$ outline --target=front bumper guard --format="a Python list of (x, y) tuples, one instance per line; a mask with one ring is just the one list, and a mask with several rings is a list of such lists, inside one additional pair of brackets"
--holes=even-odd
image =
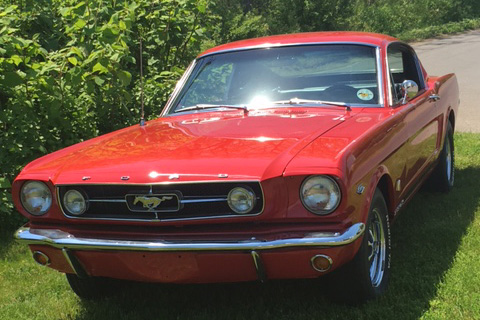
[(270, 250), (288, 248), (313, 247), (333, 247), (347, 245), (355, 241), (364, 233), (365, 227), (364, 223), (356, 223), (342, 233), (338, 232), (325, 232), (311, 233), (305, 237), (267, 241), (257, 240), (254, 238), (248, 240), (236, 241), (175, 242), (171, 241), (141, 241), (119, 240), (84, 238), (76, 237), (69, 233), (56, 229), (36, 229), (25, 227), (18, 229), (14, 236), (17, 241), (30, 245), (45, 245), (60, 249), (83, 250), (103, 250), (126, 251), (164, 252), (173, 251), (251, 251)]
[(192, 251), (250, 251), (256, 270), (258, 278), (261, 282), (267, 281), (267, 274), (260, 255), (258, 251), (291, 248), (318, 247), (336, 247), (351, 244), (365, 232), (365, 223), (356, 223), (343, 232), (325, 232), (311, 233), (302, 238), (295, 238), (266, 241), (258, 240), (254, 238), (240, 241), (216, 241), (194, 242), (150, 241), (141, 241), (98, 239), (76, 237), (69, 233), (56, 229), (35, 229), (24, 227), (18, 229), (14, 236), (17, 241), (30, 245), (44, 245), (56, 248), (62, 251), (63, 255), (75, 274), (81, 278), (86, 278), (90, 276), (76, 256), (73, 251), (82, 250), (132, 251), (155, 252)]

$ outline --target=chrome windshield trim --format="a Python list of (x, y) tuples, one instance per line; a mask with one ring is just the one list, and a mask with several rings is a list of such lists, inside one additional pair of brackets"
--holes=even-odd
[(384, 107), (385, 107), (384, 95), (384, 91), (383, 72), (381, 55), (380, 48), (376, 46), (376, 53), (377, 73), (377, 82), (379, 98), (377, 103)]
[(267, 241), (254, 240), (236, 241), (185, 242), (178, 242), (158, 240), (154, 241), (118, 240), (86, 238), (78, 238), (71, 234), (57, 229), (33, 229), (26, 227), (19, 228), (13, 237), (17, 240), (22, 243), (30, 245), (45, 245), (59, 249), (86, 250), (140, 251), (153, 252), (184, 251), (220, 251), (269, 250), (287, 248), (318, 247), (333, 247), (347, 245), (353, 242), (362, 236), (365, 230), (365, 223), (356, 223), (342, 233), (334, 232), (323, 232), (300, 238), (296, 238)]
[[(164, 108), (160, 115), (162, 117), (178, 116), (178, 114), (170, 113), (170, 109), (173, 107), (173, 103), (176, 99), (186, 81), (192, 72), (195, 66), (200, 60), (213, 55), (235, 52), (273, 48), (303, 46), (335, 45), (357, 45), (375, 48), (376, 52), (377, 73), (379, 89), (379, 103), (375, 105), (369, 105), (369, 107), (384, 107), (383, 100), (383, 87), (380, 85), (383, 83), (381, 70), (382, 71), (380, 55), (380, 47), (377, 45), (363, 42), (333, 41), (328, 42), (320, 42), (298, 43), (278, 44), (270, 43), (239, 48), (222, 50), (197, 56), (192, 62), (180, 79)], [(351, 107), (357, 106), (356, 104)], [(182, 114), (188, 114), (187, 112)]]
[(269, 43), (256, 45), (232, 49), (227, 49), (213, 52), (198, 56), (197, 60), (205, 58), (213, 55), (226, 53), (252, 50), (274, 48), (286, 47), (301, 46), (308, 46), (331, 45), (359, 45), (377, 48), (380, 48), (377, 45), (363, 42), (359, 42), (351, 41), (352, 42), (344, 41), (330, 41), (328, 42), (307, 42), (282, 44), (276, 43)]
[(197, 59), (194, 59), (187, 68), (184, 73), (176, 84), (174, 89), (166, 103), (165, 106), (159, 116), (160, 117), (162, 117), (167, 114), (172, 105), (172, 102), (175, 101), (176, 97), (179, 93), (183, 86), (185, 82), (188, 78), (193, 70), (197, 62)]

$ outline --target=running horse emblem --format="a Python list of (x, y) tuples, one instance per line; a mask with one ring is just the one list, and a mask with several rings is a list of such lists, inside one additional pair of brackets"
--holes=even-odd
[(173, 199), (173, 196), (164, 196), (160, 198), (156, 197), (140, 196), (136, 196), (134, 200), (133, 205), (135, 205), (139, 202), (141, 202), (142, 203), (144, 208), (148, 209), (148, 211), (154, 210), (156, 208), (164, 201)]

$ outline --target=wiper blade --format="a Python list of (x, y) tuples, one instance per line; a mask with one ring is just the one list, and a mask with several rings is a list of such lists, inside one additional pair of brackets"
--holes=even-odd
[(336, 106), (344, 107), (349, 111), (351, 110), (350, 105), (344, 102), (327, 101), (323, 100), (311, 100), (307, 99), (291, 98), (293, 99), (276, 101), (272, 102), (274, 104), (286, 104), (290, 105), (301, 104), (320, 104)]
[(197, 110), (209, 109), (220, 108), (226, 108), (244, 110), (245, 114), (249, 111), (247, 107), (245, 106), (226, 105), (206, 104), (198, 104), (196, 105), (182, 108), (174, 111), (174, 113), (184, 112), (188, 111)]

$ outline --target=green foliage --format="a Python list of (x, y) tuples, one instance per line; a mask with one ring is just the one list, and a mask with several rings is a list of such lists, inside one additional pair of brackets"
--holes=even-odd
[(241, 39), (248, 37), (275, 34), (298, 32), (348, 30), (366, 31), (384, 33), (396, 36), (403, 34), (413, 29), (419, 29), (441, 27), (446, 23), (457, 22), (467, 19), (480, 18), (480, 5), (477, 0), (326, 0), (322, 1), (306, 0), (250, 0), (244, 1), (224, 0), (216, 3), (214, 10), (222, 19), (215, 28), (214, 37), (217, 43)]
[(2, 181), (0, 192), (0, 224), (10, 219), (12, 208), (9, 185), (23, 165), (40, 156), (91, 137), (133, 124), (139, 120), (140, 64), (139, 42), (142, 38), (146, 114), (153, 117), (160, 112), (177, 80), (190, 60), (197, 54), (207, 33), (200, 23), (208, 24), (212, 16), (206, 0), (118, 1), (94, 0), (79, 1), (47, 0), (41, 1), (0, 1), (0, 164)]
[(467, 30), (477, 29), (480, 28), (480, 17), (475, 19), (465, 19), (461, 21), (447, 23), (440, 26), (432, 26), (423, 28), (415, 29), (408, 30), (398, 35), (398, 37), (405, 41), (412, 41), (424, 39), (433, 37), (444, 34), (448, 34), (460, 32)]

